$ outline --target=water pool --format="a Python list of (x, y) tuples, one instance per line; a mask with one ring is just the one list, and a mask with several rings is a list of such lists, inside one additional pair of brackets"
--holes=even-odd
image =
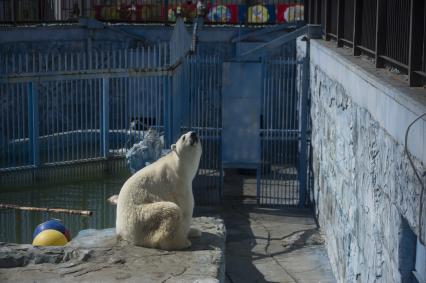
[(108, 203), (106, 200), (110, 196), (118, 193), (128, 176), (121, 176), (119, 177), (88, 181), (82, 181), (59, 185), (43, 186), (36, 186), (18, 189), (0, 188), (0, 203), (39, 207), (62, 208), (85, 210), (89, 210), (93, 211), (93, 216), (85, 216), (62, 213), (38, 212), (7, 209), (0, 209), (0, 242), (28, 243), (32, 243), (32, 233), (37, 225), (51, 218), (57, 218), (62, 220), (65, 226), (69, 229), (72, 236), (75, 236), (80, 230), (84, 229), (93, 228), (97, 229), (115, 227), (116, 207)]

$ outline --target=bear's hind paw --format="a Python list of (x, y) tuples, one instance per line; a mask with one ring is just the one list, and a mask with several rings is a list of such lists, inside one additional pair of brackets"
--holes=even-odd
[(188, 235), (188, 237), (192, 238), (199, 237), (201, 236), (202, 232), (199, 230), (195, 228), (190, 228)]

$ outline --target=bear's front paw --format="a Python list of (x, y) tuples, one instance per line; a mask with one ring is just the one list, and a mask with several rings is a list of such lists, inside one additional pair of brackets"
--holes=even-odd
[(188, 237), (192, 238), (199, 237), (201, 236), (202, 232), (199, 230), (195, 228), (190, 228), (188, 235)]

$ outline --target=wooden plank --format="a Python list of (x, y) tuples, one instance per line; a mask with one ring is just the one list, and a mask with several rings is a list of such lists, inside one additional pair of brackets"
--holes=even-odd
[(94, 213), (92, 211), (80, 210), (69, 209), (59, 208), (52, 208), (32, 207), (21, 206), (10, 204), (0, 204), (0, 209), (13, 209), (17, 210), (34, 211), (50, 212), (59, 213), (63, 213), (76, 214), (86, 216), (90, 216)]

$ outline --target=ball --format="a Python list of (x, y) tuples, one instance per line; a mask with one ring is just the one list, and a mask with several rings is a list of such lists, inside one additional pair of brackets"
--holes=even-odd
[(61, 221), (56, 219), (52, 219), (38, 225), (35, 230), (33, 234), (33, 238), (34, 240), (36, 236), (43, 231), (49, 229), (58, 231), (64, 235), (66, 236), (67, 241), (70, 241), (70, 234), (69, 232), (61, 222)]
[(64, 234), (56, 230), (50, 229), (46, 229), (48, 230), (44, 230), (37, 234), (37, 235), (34, 239), (32, 245), (35, 246), (64, 246), (68, 242)]

